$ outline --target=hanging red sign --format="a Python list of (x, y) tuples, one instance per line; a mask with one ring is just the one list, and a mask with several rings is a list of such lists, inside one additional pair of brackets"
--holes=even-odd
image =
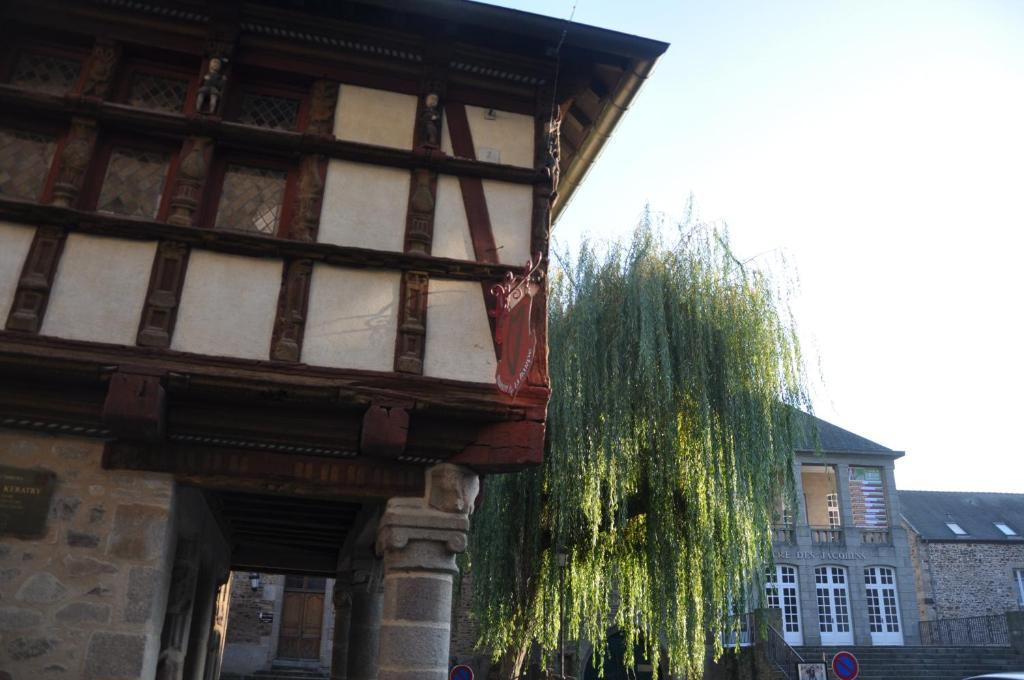
[(536, 338), (532, 324), (532, 305), (540, 277), (541, 253), (535, 259), (527, 262), (522, 275), (518, 277), (509, 272), (505, 281), (492, 287), (491, 291), (496, 299), (495, 309), (492, 313), (496, 320), (495, 329), (495, 340), (499, 353), (495, 380), (499, 390), (514, 397), (525, 382), (535, 359)]

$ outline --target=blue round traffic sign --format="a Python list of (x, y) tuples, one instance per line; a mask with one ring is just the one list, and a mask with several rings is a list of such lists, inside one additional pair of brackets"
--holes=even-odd
[(452, 668), (449, 676), (449, 680), (474, 680), (474, 674), (471, 668), (465, 665), (460, 664)]
[(840, 651), (832, 658), (832, 669), (834, 673), (839, 680), (855, 680), (859, 674), (859, 664), (856, 658), (852, 653), (845, 651)]

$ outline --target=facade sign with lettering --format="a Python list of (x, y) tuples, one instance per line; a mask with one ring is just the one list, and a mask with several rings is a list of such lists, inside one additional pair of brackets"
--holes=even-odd
[(46, 521), (55, 480), (55, 473), (48, 471), (23, 469), (5, 466), (0, 466), (0, 535), (12, 535), (22, 537), (38, 537), (45, 534)]
[(826, 561), (861, 560), (865, 560), (867, 555), (857, 552), (808, 551), (774, 551), (773, 555), (775, 560), (803, 560)]

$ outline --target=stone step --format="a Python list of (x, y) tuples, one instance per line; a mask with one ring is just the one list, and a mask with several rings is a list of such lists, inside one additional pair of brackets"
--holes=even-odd
[(957, 680), (984, 673), (1024, 669), (1024, 656), (1017, 655), (1008, 647), (844, 647), (818, 647), (796, 647), (795, 650), (807, 661), (823, 659), (828, 663), (834, 654), (842, 649), (853, 653), (858, 659), (861, 669), (861, 678), (873, 680)]

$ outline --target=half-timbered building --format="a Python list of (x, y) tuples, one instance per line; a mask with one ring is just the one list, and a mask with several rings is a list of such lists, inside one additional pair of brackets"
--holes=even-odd
[[(663, 43), (463, 0), (273, 0), (194, 2), (162, 0), (11, 0), (0, 6), (0, 605), (0, 670), (17, 677), (216, 678), (221, 660), (229, 572), (288, 574), (299, 593), (320, 578), (335, 578), (332, 665), (334, 677), (434, 680), (447, 672), (451, 590), (480, 476), (536, 465), (542, 457), (548, 391), (545, 288), (549, 231), (665, 48)], [(317, 647), (302, 631), (317, 598), (304, 597), (280, 617), (282, 654), (301, 660)]]

